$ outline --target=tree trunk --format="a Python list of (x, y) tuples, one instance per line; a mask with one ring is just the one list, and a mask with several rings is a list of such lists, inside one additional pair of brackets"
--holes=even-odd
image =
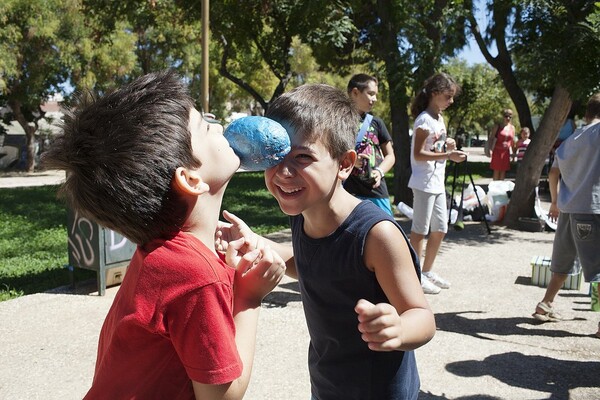
[[(35, 135), (36, 127), (30, 125), (29, 121), (26, 120), (25, 116), (22, 111), (20, 102), (12, 100), (8, 102), (9, 105), (13, 113), (15, 119), (20, 125), (23, 129), (25, 133), (26, 139), (27, 158), (26, 171), (29, 172), (34, 172), (35, 166), (35, 155), (36, 151), (35, 144)], [(20, 151), (19, 154), (20, 157)]]
[(533, 138), (525, 153), (523, 160), (518, 170), (515, 183), (515, 187), (510, 200), (505, 218), (505, 224), (510, 228), (518, 228), (518, 217), (528, 217), (532, 215), (532, 199), (535, 194), (535, 188), (538, 184), (543, 167), (563, 123), (572, 104), (572, 100), (568, 91), (560, 84), (555, 87), (550, 104), (543, 116), (537, 133)]
[(411, 138), (409, 135), (409, 117), (407, 111), (408, 101), (397, 100), (393, 102), (390, 96), (390, 102), (392, 117), (392, 135), (394, 143), (394, 152), (396, 160), (394, 167), (394, 204), (398, 204), (400, 201), (412, 207), (413, 203), (413, 197), (412, 190), (407, 186), (412, 172), (410, 160)]
[(380, 35), (381, 41), (379, 48), (378, 57), (384, 61), (390, 97), (390, 108), (392, 124), (391, 129), (395, 158), (394, 171), (394, 199), (393, 203), (396, 204), (401, 201), (412, 206), (412, 191), (407, 187), (411, 174), (410, 155), (411, 139), (409, 133), (409, 117), (407, 112), (410, 98), (406, 92), (410, 85), (407, 79), (411, 75), (411, 71), (407, 71), (401, 55), (397, 45), (397, 26), (389, 19), (393, 14), (393, 6), (390, 1), (377, 1), (377, 12), (381, 19), (381, 31)]
[[(483, 56), (490, 65), (497, 70), (510, 97), (514, 104), (519, 117), (519, 122), (522, 127), (529, 127), (531, 131), (531, 137), (535, 137), (535, 130), (532, 122), (530, 110), (526, 95), (519, 85), (514, 74), (511, 55), (506, 44), (506, 40), (504, 31), (506, 27), (506, 21), (499, 17), (493, 21), (499, 27), (496, 31), (499, 33), (493, 37), (497, 44), (498, 52), (497, 56), (493, 57), (490, 53), (474, 16), (472, 10), (468, 17), (472, 34)], [(495, 13), (493, 17), (498, 17)]]

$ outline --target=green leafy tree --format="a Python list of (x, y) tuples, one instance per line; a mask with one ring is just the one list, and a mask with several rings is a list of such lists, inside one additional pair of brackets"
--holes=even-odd
[[(85, 15), (98, 27), (97, 36), (100, 40), (95, 44), (104, 44), (100, 39), (108, 37), (107, 43), (113, 48), (119, 44), (108, 35), (121, 35), (129, 37), (132, 42), (127, 44), (133, 65), (129, 64), (123, 69), (127, 72), (118, 77), (104, 76), (96, 78), (95, 87), (100, 89), (113, 85), (119, 85), (143, 74), (164, 69), (173, 69), (186, 78), (193, 92), (200, 86), (201, 42), (201, 27), (200, 18), (190, 18), (188, 14), (192, 5), (178, 2), (154, 0), (135, 0), (120, 2), (110, 2), (103, 0), (83, 0)], [(93, 72), (99, 69), (99, 65), (92, 65), (89, 71)]]
[[(534, 132), (531, 143), (519, 169), (505, 220), (509, 227), (517, 227), (519, 217), (531, 217), (533, 210), (534, 190), (537, 184), (547, 156), (570, 109), (574, 100), (582, 100), (600, 87), (600, 27), (599, 22), (600, 4), (582, 0), (568, 2), (549, 0), (534, 0), (522, 2), (506, 0), (488, 2), (487, 7), (491, 17), (485, 36), (481, 34), (472, 12), (469, 17), (471, 30), (485, 58), (499, 73), (519, 115), (521, 126), (528, 126)], [(524, 91), (532, 92), (540, 103), (545, 99), (550, 100), (536, 132), (532, 124), (530, 106)], [(491, 56), (488, 46), (493, 42), (497, 44), (498, 56)], [(467, 6), (473, 8), (468, 1)]]
[[(45, 114), (40, 107), (50, 95), (59, 90), (60, 85), (67, 81), (69, 74), (69, 65), (71, 44), (80, 38), (80, 19), (77, 1), (43, 0), (8, 0), (0, 3), (0, 106), (10, 107), (10, 112), (4, 115), (5, 122), (16, 120), (25, 132), (27, 148), (27, 170), (31, 172), (34, 168), (36, 133), (38, 122)], [(70, 22), (63, 24), (63, 19)]]
[[(295, 45), (295, 40), (300, 39), (305, 42), (325, 40), (334, 48), (345, 45), (345, 35), (353, 29), (350, 19), (340, 11), (343, 7), (343, 2), (338, 0), (301, 2), (293, 0), (273, 0), (269, 1), (247, 0), (227, 0), (211, 3), (211, 30), (214, 39), (221, 44), (220, 74), (247, 92), (263, 110), (267, 109), (270, 102), (284, 92), (295, 76), (292, 59), (298, 58), (298, 53), (307, 50)], [(302, 68), (300, 63), (296, 61), (295, 66)]]
[(461, 128), (471, 136), (475, 136), (477, 139), (486, 137), (486, 133), (491, 127), (491, 122), (496, 119), (501, 109), (513, 107), (512, 102), (500, 80), (497, 71), (484, 62), (470, 66), (463, 60), (453, 58), (443, 66), (443, 70), (455, 78), (461, 86), (462, 90), (460, 95), (455, 98), (453, 105), (443, 113), (449, 117), (449, 127), (455, 131)]
[(128, 36), (122, 29), (102, 35), (92, 20), (84, 15), (81, 2), (77, 0), (9, 0), (0, 2), (0, 106), (9, 106), (11, 112), (5, 115), (5, 120), (16, 120), (25, 132), (27, 147), (27, 171), (33, 171), (35, 166), (36, 133), (40, 119), (45, 116), (40, 106), (53, 94), (63, 91), (65, 86), (88, 87), (99, 81), (112, 81), (111, 77), (126, 73), (131, 66), (131, 42), (126, 40)]
[[(330, 68), (346, 68), (356, 64), (371, 65), (371, 72), (379, 76), (381, 81), (385, 81), (389, 92), (390, 116), (396, 162), (394, 168), (394, 188), (395, 202), (401, 201), (412, 205), (412, 192), (407, 188), (411, 172), (410, 161), (410, 138), (409, 134), (410, 118), (408, 112), (410, 101), (425, 79), (441, 67), (443, 60), (454, 55), (465, 44), (465, 19), (463, 15), (462, 1), (432, 0), (416, 2), (400, 0), (373, 0), (371, 1), (348, 1), (342, 11), (350, 17), (355, 27), (345, 35), (346, 41), (344, 45), (333, 48), (325, 42), (310, 42), (316, 47), (315, 54), (319, 63)], [(382, 70), (376, 68), (382, 64)]]

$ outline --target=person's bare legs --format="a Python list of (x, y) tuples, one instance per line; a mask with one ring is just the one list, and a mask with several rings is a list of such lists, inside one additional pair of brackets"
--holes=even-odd
[[(553, 272), (549, 283), (543, 298), (541, 302), (544, 303), (551, 308), (555, 298), (561, 288), (566, 280), (568, 276), (567, 274), (561, 274)], [(538, 306), (540, 305), (537, 305), (534, 313), (543, 315), (547, 313), (547, 312)]]
[(411, 231), (409, 239), (411, 245), (415, 251), (418, 257), (422, 267), (423, 263), (423, 252), (422, 254), (423, 247), (423, 243), (425, 236), (425, 235), (420, 234), (416, 233), (413, 231)]
[(431, 232), (427, 241), (424, 260), (422, 264), (422, 272), (430, 272), (432, 268), (445, 234), (444, 232)]
[(493, 180), (504, 180), (506, 175), (506, 171), (493, 170)]

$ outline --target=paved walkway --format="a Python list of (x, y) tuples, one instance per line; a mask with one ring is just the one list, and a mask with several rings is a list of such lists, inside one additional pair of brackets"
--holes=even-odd
[[(460, 399), (464, 400), (531, 399), (600, 400), (600, 340), (594, 336), (600, 316), (590, 310), (589, 285), (584, 282), (579, 290), (562, 290), (555, 305), (568, 320), (556, 323), (539, 324), (529, 316), (545, 290), (530, 284), (530, 259), (536, 255), (551, 255), (552, 232), (521, 232), (493, 226), (489, 236), (481, 223), (471, 222), (461, 231), (451, 230), (442, 246), (435, 269), (453, 283), (452, 288), (427, 297), (435, 313), (438, 330), (432, 341), (416, 351), (421, 379), (421, 400)], [(109, 288), (105, 297), (96, 296), (94, 283), (80, 285), (76, 295), (68, 288), (60, 288), (52, 293), (35, 294), (0, 303), (0, 399), (81, 399), (89, 387), (93, 374), (98, 333), (118, 287)], [(261, 312), (255, 365), (251, 383), (246, 396), (248, 400), (282, 399), (287, 400), (307, 400), (310, 396), (306, 359), (308, 340), (297, 283), (286, 278), (265, 300)], [(289, 242), (289, 230), (274, 235), (277, 241)], [(409, 232), (411, 222), (400, 218), (401, 225)]]

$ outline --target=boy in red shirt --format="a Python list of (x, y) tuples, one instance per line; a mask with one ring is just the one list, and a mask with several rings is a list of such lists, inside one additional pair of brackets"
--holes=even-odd
[(233, 242), (223, 257), (215, 250), (214, 239), (224, 190), (241, 163), (222, 134), (222, 126), (206, 121), (196, 108), (184, 85), (173, 73), (163, 72), (144, 76), (114, 92), (97, 99), (86, 98), (65, 120), (63, 133), (45, 155), (45, 166), (67, 170), (67, 178), (60, 191), (72, 208), (101, 225), (123, 234), (138, 245), (125, 277), (105, 321), (100, 335), (94, 380), (85, 399), (155, 398), (160, 399), (242, 399), (248, 384), (253, 360), (258, 314), (262, 298), (273, 289), (285, 272), (283, 260), (267, 247), (240, 256), (238, 252), (243, 242)]

